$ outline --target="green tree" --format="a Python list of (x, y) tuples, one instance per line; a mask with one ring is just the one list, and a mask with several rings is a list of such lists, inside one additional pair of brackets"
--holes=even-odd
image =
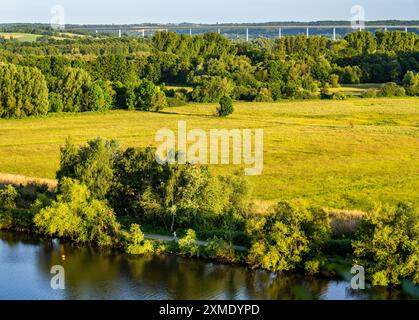
[(117, 241), (120, 228), (113, 211), (103, 202), (92, 198), (87, 186), (69, 178), (64, 178), (60, 186), (59, 194), (56, 201), (52, 201), (51, 205), (37, 213), (34, 218), (35, 225), (39, 232), (51, 236), (55, 236), (72, 239), (77, 242), (88, 242), (93, 243), (99, 246), (113, 246)]
[(98, 84), (94, 83), (93, 83), (86, 86), (84, 95), (83, 96), (82, 107), (81, 111), (105, 111), (111, 107), (107, 104), (108, 102), (105, 97), (105, 95), (102, 89)]
[(67, 139), (66, 144), (61, 149), (60, 164), (60, 168), (57, 173), (57, 178), (60, 183), (63, 178), (67, 177), (79, 180), (88, 187), (93, 197), (101, 200), (105, 199), (110, 189), (114, 182), (113, 175), (114, 177), (113, 165), (115, 158), (119, 151), (118, 143), (114, 140), (110, 141), (99, 138), (87, 142), (87, 146), (76, 147), (71, 139)]
[(279, 202), (276, 208), (275, 213), (267, 217), (257, 218), (249, 220), (247, 227), (247, 232), (252, 240), (252, 244), (246, 261), (254, 268), (262, 268), (273, 271), (291, 271), (297, 268), (302, 268), (306, 267), (307, 272), (312, 273), (319, 272), (312, 266), (319, 266), (323, 258), (321, 249), (326, 242), (330, 239), (331, 233), (330, 220), (327, 213), (322, 209), (300, 205), (291, 204), (286, 202)]
[(82, 69), (78, 68), (69, 68), (69, 67), (64, 70), (63, 78), (59, 82), (58, 86), (57, 91), (61, 96), (63, 100), (63, 112), (76, 112), (83, 111), (83, 109), (86, 105), (86, 92), (91, 83), (91, 78), (88, 72)]
[(419, 96), (419, 74), (415, 74), (414, 72), (410, 71), (408, 71), (405, 75), (403, 80), (403, 84), (406, 90), (406, 93), (411, 96)]
[(0, 62), (0, 118), (17, 118), (34, 115), (46, 115), (49, 109), (48, 94), (48, 90), (46, 81), (39, 69), (30, 67), (24, 67), (11, 64), (7, 64)]
[(224, 96), (220, 99), (219, 103), (220, 105), (217, 109), (217, 115), (220, 117), (225, 117), (233, 113), (234, 111), (233, 103), (232, 99), (228, 96)]
[(405, 204), (400, 204), (395, 207), (379, 205), (364, 216), (362, 223), (357, 236), (357, 240), (353, 242), (354, 252), (357, 263), (365, 267), (368, 275), (372, 281), (373, 285), (386, 286), (399, 284), (403, 278), (408, 278), (419, 284), (419, 216), (412, 207)]
[(141, 82), (134, 90), (135, 99), (134, 104), (135, 108), (139, 110), (150, 111), (158, 111), (166, 107), (167, 103), (166, 98), (164, 92), (162, 92), (160, 88), (150, 81), (145, 79), (141, 81)]

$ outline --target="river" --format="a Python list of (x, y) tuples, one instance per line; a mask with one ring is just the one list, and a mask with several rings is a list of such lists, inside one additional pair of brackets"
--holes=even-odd
[[(42, 299), (52, 300), (71, 299), (137, 299), (142, 300), (185, 299), (281, 299), (289, 300), (300, 299), (410, 299), (414, 297), (409, 291), (413, 289), (407, 285), (407, 289), (371, 288), (364, 290), (352, 290), (348, 281), (324, 279), (299, 275), (280, 275), (260, 270), (254, 271), (241, 266), (226, 265), (168, 255), (144, 257), (129, 256), (115, 251), (105, 251), (86, 246), (79, 247), (57, 240), (39, 239), (28, 235), (4, 232), (0, 232), (0, 299), (27, 299), (31, 300)], [(62, 265), (65, 271), (65, 290), (53, 290), (50, 285), (51, 279), (54, 275), (50, 273), (51, 266)], [(417, 287), (412, 288), (417, 291)]]

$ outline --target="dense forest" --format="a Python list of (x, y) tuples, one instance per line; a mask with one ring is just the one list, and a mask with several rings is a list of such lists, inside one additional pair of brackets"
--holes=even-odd
[(200, 102), (218, 102), (224, 95), (236, 100), (257, 101), (275, 101), (283, 99), (346, 99), (343, 93), (331, 93), (329, 88), (345, 84), (372, 83), (388, 83), (382, 90), (370, 90), (365, 97), (378, 96), (419, 95), (419, 35), (398, 31), (386, 31), (373, 34), (369, 32), (356, 32), (346, 35), (343, 40), (334, 41), (321, 37), (292, 36), (274, 40), (261, 38), (250, 42), (232, 41), (216, 33), (210, 33), (192, 37), (169, 32), (156, 33), (152, 38), (139, 39), (132, 37), (91, 39), (87, 38), (60, 40), (45, 36), (34, 42), (20, 42), (2, 39), (0, 46), (0, 117), (10, 118), (59, 112), (105, 111), (118, 108), (157, 111), (167, 106), (181, 105), (189, 101)]

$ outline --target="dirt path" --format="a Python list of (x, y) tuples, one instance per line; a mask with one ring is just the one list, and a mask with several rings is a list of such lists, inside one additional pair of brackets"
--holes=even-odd
[[(148, 239), (155, 240), (168, 241), (172, 241), (174, 240), (173, 237), (163, 235), (153, 234), (144, 234), (145, 238)], [(235, 244), (234, 249), (237, 251), (244, 251), (248, 250), (244, 247), (242, 246), (236, 246)], [(197, 241), (197, 244), (200, 246), (205, 246), (209, 243), (205, 241)], [(178, 240), (179, 239), (175, 240), (178, 241)]]

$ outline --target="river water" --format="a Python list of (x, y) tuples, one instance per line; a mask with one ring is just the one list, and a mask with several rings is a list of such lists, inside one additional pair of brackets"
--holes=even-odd
[[(176, 256), (168, 255), (145, 257), (133, 257), (113, 251), (102, 251), (88, 246), (78, 247), (68, 243), (63, 243), (58, 240), (40, 239), (22, 234), (0, 232), (0, 299), (118, 299), (160, 300), (165, 299), (283, 299), (287, 300), (302, 299), (410, 299), (415, 297), (412, 293), (419, 288), (408, 285), (405, 289), (371, 288), (364, 290), (352, 290), (348, 281), (340, 280), (322, 279), (300, 275), (279, 275), (264, 271), (253, 271), (241, 266), (224, 265), (210, 262), (183, 258)], [(65, 290), (53, 290), (50, 283), (53, 276), (50, 272), (54, 265), (63, 265), (65, 272)]]

